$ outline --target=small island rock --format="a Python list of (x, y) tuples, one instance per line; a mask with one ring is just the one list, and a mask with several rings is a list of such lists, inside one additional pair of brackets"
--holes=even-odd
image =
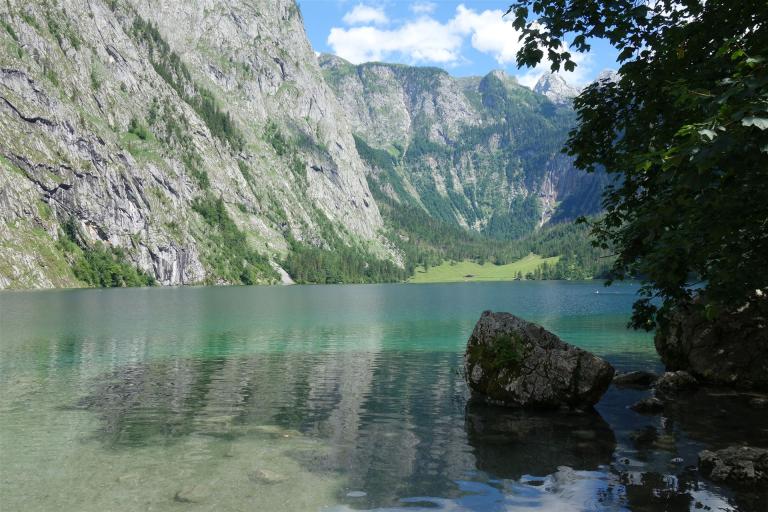
[(705, 450), (699, 453), (699, 468), (702, 474), (714, 481), (727, 483), (739, 486), (768, 486), (768, 449), (743, 446), (739, 447), (734, 446), (714, 452)]
[(471, 391), (489, 402), (512, 407), (532, 408), (589, 407), (598, 402), (610, 385), (614, 375), (614, 369), (610, 364), (591, 353), (563, 342), (560, 338), (536, 324), (526, 321), (508, 313), (495, 313), (487, 310), (482, 315), (468, 341), (465, 357), (465, 374)]
[(661, 412), (664, 408), (664, 403), (659, 399), (655, 397), (648, 397), (633, 404), (630, 409), (641, 414), (656, 414)]
[(659, 395), (670, 397), (694, 391), (698, 388), (699, 384), (696, 378), (686, 371), (678, 371), (674, 372), (667, 372), (658, 379), (654, 385), (655, 390)]

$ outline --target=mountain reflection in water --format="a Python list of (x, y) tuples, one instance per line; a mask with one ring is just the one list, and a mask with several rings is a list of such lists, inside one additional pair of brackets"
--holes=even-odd
[(253, 510), (283, 512), (364, 510), (555, 511), (585, 510), (686, 511), (702, 509), (765, 512), (766, 493), (736, 493), (701, 479), (695, 469), (698, 451), (741, 442), (768, 447), (768, 413), (748, 406), (749, 397), (706, 393), (691, 396), (656, 416), (641, 416), (627, 408), (648, 392), (610, 388), (592, 414), (521, 413), (470, 401), (460, 371), (466, 338), (483, 309), (508, 310), (540, 323), (570, 342), (607, 358), (620, 371), (635, 369), (660, 370), (650, 336), (624, 329), (636, 286), (619, 285), (613, 294), (594, 294), (595, 283), (516, 282), (437, 285), (203, 288), (66, 291), (0, 294), (0, 506), (1, 510), (101, 512), (105, 510), (179, 512)]
[[(256, 356), (163, 361), (125, 366), (95, 380), (92, 392), (78, 401), (77, 406), (97, 413), (102, 423), (94, 438), (112, 450), (177, 442), (188, 436), (208, 436), (224, 443), (238, 439), (264, 444), (291, 437), (319, 438), (329, 449), (291, 449), (285, 453), (310, 472), (344, 475), (349, 485), (338, 493), (341, 508), (389, 510), (521, 510), (530, 509), (681, 510), (703, 507), (752, 510), (762, 497), (733, 497), (720, 491), (712, 493), (691, 468), (701, 444), (687, 435), (693, 431), (699, 439), (713, 437), (702, 431), (721, 432), (722, 426), (689, 414), (705, 402), (739, 410), (741, 415), (727, 414), (719, 417), (742, 420), (750, 411), (731, 397), (697, 397), (685, 405), (677, 405), (669, 417), (640, 419), (625, 408), (640, 392), (611, 390), (607, 399), (620, 414), (615, 420), (619, 435), (599, 413), (533, 412), (516, 411), (470, 400), (456, 369), (461, 359), (454, 353), (389, 353), (348, 352), (305, 354), (264, 354)], [(683, 464), (669, 462), (683, 454)], [(753, 411), (747, 419), (761, 421)]]

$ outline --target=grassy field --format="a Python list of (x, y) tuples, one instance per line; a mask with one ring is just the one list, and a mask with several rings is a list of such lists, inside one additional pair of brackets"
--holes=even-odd
[(453, 262), (445, 262), (436, 267), (430, 267), (426, 272), (421, 268), (417, 268), (415, 275), (408, 280), (412, 283), (467, 282), (484, 281), (507, 281), (514, 280), (519, 272), (525, 274), (533, 271), (544, 263), (555, 265), (560, 257), (543, 258), (540, 256), (531, 254), (518, 261), (504, 265), (496, 265), (489, 263), (482, 265), (471, 261)]

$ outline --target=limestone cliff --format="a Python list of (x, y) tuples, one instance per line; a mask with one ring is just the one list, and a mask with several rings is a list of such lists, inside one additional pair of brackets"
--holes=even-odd
[(249, 282), (270, 282), (278, 277), (268, 264), (285, 256), (290, 239), (322, 248), (340, 240), (379, 258), (398, 259), (380, 238), (381, 218), (370, 191), (345, 115), (323, 77), (305, 33), (300, 12), (293, 0), (10, 0), (0, 4), (0, 287), (78, 286), (83, 282), (72, 270), (72, 257), (62, 239), (66, 234), (85, 248), (100, 242), (165, 285), (238, 282), (247, 271)]
[(500, 238), (513, 238), (523, 235), (554, 218), (566, 218), (597, 211), (601, 179), (585, 175), (574, 168), (571, 159), (559, 152), (575, 119), (569, 102), (556, 102), (517, 83), (515, 79), (500, 71), (494, 71), (483, 77), (454, 78), (441, 69), (374, 63), (355, 66), (335, 56), (323, 55), (319, 59), (327, 81), (334, 90), (358, 139), (358, 148), (373, 168), (372, 184), (385, 200), (418, 204), (431, 214), (444, 220)]

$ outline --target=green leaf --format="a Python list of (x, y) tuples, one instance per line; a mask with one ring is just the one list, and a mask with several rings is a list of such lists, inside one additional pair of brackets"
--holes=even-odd
[(636, 166), (636, 170), (639, 170), (646, 171), (651, 168), (652, 164), (651, 160), (646, 160)]
[(630, 46), (628, 46), (623, 49), (619, 55), (618, 58), (619, 61), (623, 61), (628, 59), (629, 58), (634, 54), (635, 48)]

